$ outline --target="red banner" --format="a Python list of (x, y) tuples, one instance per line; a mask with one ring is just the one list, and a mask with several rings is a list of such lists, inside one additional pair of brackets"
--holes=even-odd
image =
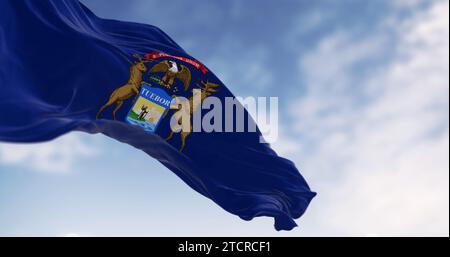
[(194, 60), (187, 58), (179, 56), (175, 56), (159, 52), (155, 51), (153, 51), (149, 53), (144, 55), (144, 58), (151, 59), (156, 59), (164, 57), (168, 57), (176, 59), (190, 64), (201, 71), (204, 75), (205, 74), (209, 71), (208, 70), (203, 64), (196, 60)]

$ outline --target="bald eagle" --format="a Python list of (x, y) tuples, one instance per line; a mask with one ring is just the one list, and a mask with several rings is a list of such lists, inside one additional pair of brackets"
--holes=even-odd
[(184, 87), (184, 91), (188, 91), (187, 90), (190, 84), (191, 78), (191, 73), (189, 69), (185, 66), (181, 64), (179, 66), (175, 61), (167, 60), (163, 60), (152, 67), (149, 72), (152, 73), (156, 73), (160, 72), (165, 73), (161, 80), (170, 88), (172, 88), (175, 78), (179, 79), (183, 83)]

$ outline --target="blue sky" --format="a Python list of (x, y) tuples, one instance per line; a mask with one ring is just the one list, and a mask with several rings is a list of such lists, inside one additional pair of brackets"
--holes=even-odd
[(273, 148), (295, 162), (318, 195), (305, 215), (298, 221), (299, 227), (289, 232), (275, 232), (271, 218), (259, 218), (247, 223), (224, 211), (192, 190), (167, 169), (140, 151), (101, 135), (69, 134), (51, 142), (34, 145), (0, 144), (0, 235), (165, 236), (208, 236), (212, 235), (258, 236), (419, 235), (449, 235), (449, 229), (449, 78), (449, 1), (395, 0), (391, 1), (208, 1), (82, 0), (88, 7), (101, 17), (153, 24), (161, 28), (191, 54), (204, 63), (238, 96), (278, 96), (280, 104), (280, 138)]

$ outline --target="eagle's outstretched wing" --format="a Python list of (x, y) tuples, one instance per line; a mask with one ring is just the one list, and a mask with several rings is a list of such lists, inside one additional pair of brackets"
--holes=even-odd
[(176, 76), (184, 85), (184, 91), (187, 91), (190, 84), (191, 78), (191, 73), (189, 69), (185, 66), (184, 65), (180, 65), (181, 69), (181, 71), (176, 74)]
[(151, 68), (149, 72), (152, 73), (160, 72), (164, 72), (164, 73), (168, 71), (170, 67), (170, 65), (168, 61), (166, 60), (164, 60), (156, 64)]

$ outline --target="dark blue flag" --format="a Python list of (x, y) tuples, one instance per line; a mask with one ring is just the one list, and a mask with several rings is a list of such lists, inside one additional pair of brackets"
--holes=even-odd
[(227, 211), (247, 220), (260, 216), (274, 217), (276, 230), (289, 230), (296, 226), (294, 220), (302, 215), (315, 195), (292, 162), (277, 155), (268, 144), (260, 143), (261, 131), (228, 133), (218, 132), (173, 133), (170, 127), (170, 104), (174, 96), (191, 97), (194, 89), (198, 89), (202, 97), (212, 95), (221, 99), (233, 96), (220, 80), (200, 62), (189, 55), (160, 29), (150, 25), (103, 19), (97, 17), (78, 1), (60, 0), (39, 1), (23, 0), (1, 0), (0, 5), (0, 141), (13, 142), (37, 142), (50, 140), (70, 131), (83, 131), (89, 133), (101, 133), (142, 150), (162, 163), (196, 191), (212, 200)]

